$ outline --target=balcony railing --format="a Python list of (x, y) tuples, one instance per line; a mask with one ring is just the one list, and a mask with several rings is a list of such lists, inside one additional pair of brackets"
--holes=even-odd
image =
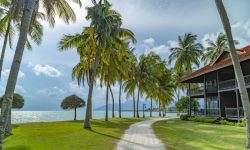
[[(237, 88), (237, 83), (235, 79), (230, 79), (232, 80), (221, 81), (219, 84), (219, 90), (225, 90)], [(246, 85), (246, 86), (250, 86), (250, 75), (244, 77)]]
[[(236, 108), (227, 108), (226, 106), (225, 110), (226, 118), (238, 118), (238, 109)], [(239, 110), (239, 117), (242, 118), (244, 117), (244, 111), (242, 107), (240, 107)]]
[(202, 116), (214, 117), (218, 117), (220, 114), (220, 109), (219, 108), (215, 108), (213, 109), (207, 109), (205, 112), (205, 109), (199, 109), (196, 113), (197, 115)]
[(200, 86), (192, 89), (190, 89), (190, 95), (193, 95), (191, 96), (196, 95), (202, 95), (204, 92), (204, 86)]

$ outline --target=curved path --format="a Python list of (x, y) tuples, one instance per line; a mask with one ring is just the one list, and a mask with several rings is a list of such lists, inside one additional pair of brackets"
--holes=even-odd
[(153, 119), (140, 122), (134, 124), (129, 127), (130, 128), (126, 130), (124, 135), (117, 145), (117, 150), (165, 150), (165, 148), (163, 144), (161, 142), (155, 135), (151, 127), (151, 125), (155, 122), (166, 119), (168, 118), (153, 118)]

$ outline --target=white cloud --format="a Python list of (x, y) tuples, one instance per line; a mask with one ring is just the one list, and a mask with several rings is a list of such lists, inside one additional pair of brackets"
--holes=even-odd
[(178, 45), (178, 43), (176, 41), (172, 40), (167, 41), (167, 42), (168, 43), (164, 44), (157, 45), (154, 39), (153, 38), (149, 38), (144, 40), (143, 41), (142, 48), (146, 49), (145, 50), (145, 54), (150, 54), (148, 53), (153, 52), (161, 56), (163, 59), (167, 59), (170, 53), (170, 49), (173, 47), (177, 47)]
[[(243, 22), (237, 22), (231, 25), (233, 35), (234, 39), (238, 41), (239, 43), (240, 44), (236, 45), (237, 48), (241, 48), (246, 46), (249, 45), (250, 37), (250, 20)], [(204, 35), (201, 41), (202, 45), (206, 48), (209, 46), (206, 40), (211, 39), (209, 40), (215, 41), (219, 34), (220, 33), (224, 31), (221, 29), (216, 33), (208, 33)]]
[(220, 32), (216, 32), (218, 33), (209, 33), (205, 34), (201, 40), (201, 43), (205, 49), (206, 48), (210, 46), (209, 45), (207, 41), (208, 40), (215, 41), (217, 38)]
[(23, 93), (24, 94), (28, 92), (24, 89), (24, 87), (18, 84), (16, 86), (16, 91), (19, 93)]
[(31, 67), (34, 73), (38, 76), (42, 74), (50, 77), (60, 77), (62, 74), (59, 70), (47, 64), (45, 65), (37, 64), (35, 65), (30, 62), (29, 64), (28, 62), (28, 67)]
[[(81, 88), (77, 83), (73, 82), (70, 82), (69, 85), (69, 91), (71, 94), (82, 95), (83, 95), (84, 89), (81, 85)], [(87, 93), (87, 90), (86, 91)]]
[[(10, 72), (10, 69), (6, 69), (2, 70), (2, 76), (8, 77)], [(24, 73), (20, 70), (18, 74), (18, 78), (22, 78), (25, 77), (25, 73)]]
[(64, 89), (59, 88), (56, 86), (54, 86), (54, 87), (42, 89), (38, 90), (37, 93), (44, 96), (49, 96), (53, 97), (60, 96), (66, 94), (66, 91), (62, 90)]

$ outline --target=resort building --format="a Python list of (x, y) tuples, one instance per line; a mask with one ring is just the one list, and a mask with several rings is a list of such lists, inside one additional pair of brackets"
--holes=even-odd
[[(204, 102), (204, 107), (193, 115), (200, 115), (210, 117), (222, 117), (227, 118), (230, 120), (240, 120), (244, 115), (242, 104), (239, 92), (235, 78), (235, 75), (229, 51), (225, 49), (214, 62), (199, 69), (191, 73), (184, 76), (181, 81), (182, 83), (186, 83), (189, 85), (188, 92), (189, 100), (199, 100)], [(246, 84), (248, 93), (250, 96), (250, 46), (248, 46), (237, 50), (237, 51), (245, 79)]]

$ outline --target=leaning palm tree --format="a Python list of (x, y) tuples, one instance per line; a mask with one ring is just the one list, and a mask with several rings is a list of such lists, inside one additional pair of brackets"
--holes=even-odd
[(236, 78), (238, 85), (243, 106), (244, 112), (246, 119), (246, 128), (247, 130), (246, 135), (247, 139), (246, 140), (246, 145), (248, 149), (250, 146), (250, 105), (248, 93), (246, 87), (244, 78), (240, 63), (236, 51), (232, 34), (231, 29), (230, 22), (228, 17), (224, 6), (222, 0), (215, 0), (216, 5), (222, 22), (228, 40), (230, 53), (231, 56), (234, 69)]
[[(1, 79), (1, 75), (5, 53), (5, 52), (7, 45), (7, 41), (9, 44), (10, 48), (12, 48), (12, 40), (14, 36), (16, 31), (20, 28), (21, 24), (21, 15), (20, 15), (24, 7), (22, 2), (14, 0), (10, 2), (5, 0), (4, 6), (6, 10), (4, 14), (3, 13), (3, 17), (0, 21), (0, 33), (3, 34), (4, 38), (0, 61), (0, 77)], [(29, 26), (28, 34), (29, 36), (25, 44), (25, 48), (32, 49), (32, 47), (30, 43), (30, 40), (37, 44), (41, 44), (42, 39), (43, 31), (42, 25), (40, 24), (39, 20), (44, 20), (44, 14), (37, 11), (39, 10), (35, 9), (32, 14), (33, 16), (31, 22)], [(11, 114), (11, 110), (8, 115), (9, 117), (8, 121), (9, 120), (7, 124), (8, 128), (6, 128), (5, 135), (7, 136), (12, 134), (11, 123), (11, 118), (10, 120)], [(0, 3), (1, 7), (2, 6), (1, 4), (3, 3)], [(3, 1), (4, 0), (0, 1), (3, 2)]]
[[(8, 124), (8, 117), (10, 109), (11, 111), (12, 105), (13, 95), (15, 88), (18, 74), (22, 60), (23, 54), (29, 31), (29, 29), (32, 19), (33, 15), (33, 11), (38, 8), (39, 8), (39, 2), (41, 2), (43, 7), (45, 11), (46, 17), (49, 23), (53, 25), (54, 24), (53, 20), (57, 14), (61, 18), (68, 23), (70, 21), (75, 21), (76, 19), (74, 12), (69, 5), (67, 0), (53, 0), (49, 1), (43, 0), (28, 0), (24, 2), (24, 7), (21, 18), (20, 32), (13, 61), (11, 66), (10, 73), (7, 83), (5, 91), (5, 95), (3, 101), (1, 112), (1, 117), (0, 121), (2, 122), (1, 127), (1, 135), (0, 143), (3, 143), (2, 142), (5, 131), (3, 131), (7, 128)], [(0, 149), (2, 149), (2, 145), (0, 144)], [(76, 2), (76, 0), (73, 1)]]
[[(6, 47), (7, 49), (7, 44), (9, 44), (9, 47), (12, 48), (12, 41), (16, 31), (20, 28), (21, 16), (23, 9), (24, 5), (22, 1), (12, 0), (13, 1), (2, 0), (2, 2), (5, 1), (4, 4), (0, 3), (0, 6), (3, 6), (6, 10), (3, 14), (3, 16), (0, 21), (0, 32), (3, 36), (4, 38), (0, 61), (0, 79), (1, 77), (2, 69), (5, 55)], [(43, 13), (39, 12), (38, 13), (38, 9), (34, 9), (32, 18), (29, 29), (29, 35), (32, 41), (33, 40), (36, 44), (40, 44), (43, 33), (42, 25), (40, 24), (39, 20), (45, 20), (45, 17)], [(29, 49), (33, 48), (32, 47), (28, 39), (25, 46)]]
[[(205, 63), (205, 64), (210, 63), (212, 63), (218, 56), (219, 58), (219, 56), (224, 50), (229, 49), (228, 44), (227, 36), (223, 33), (219, 33), (215, 41), (213, 41), (209, 39), (208, 38), (207, 42), (209, 46), (206, 49), (203, 54), (202, 59)], [(239, 42), (235, 41), (234, 40), (235, 44), (239, 44), (237, 43)]]
[(196, 42), (197, 38), (197, 36), (192, 34), (193, 33), (186, 33), (183, 38), (179, 36), (178, 39), (178, 47), (171, 48), (171, 53), (169, 57), (169, 64), (172, 64), (170, 63), (175, 62), (174, 67), (175, 70), (179, 71), (183, 70), (186, 72), (191, 72), (192, 70), (193, 65), (199, 66), (200, 63), (199, 58), (201, 57), (203, 48), (201, 44)]

